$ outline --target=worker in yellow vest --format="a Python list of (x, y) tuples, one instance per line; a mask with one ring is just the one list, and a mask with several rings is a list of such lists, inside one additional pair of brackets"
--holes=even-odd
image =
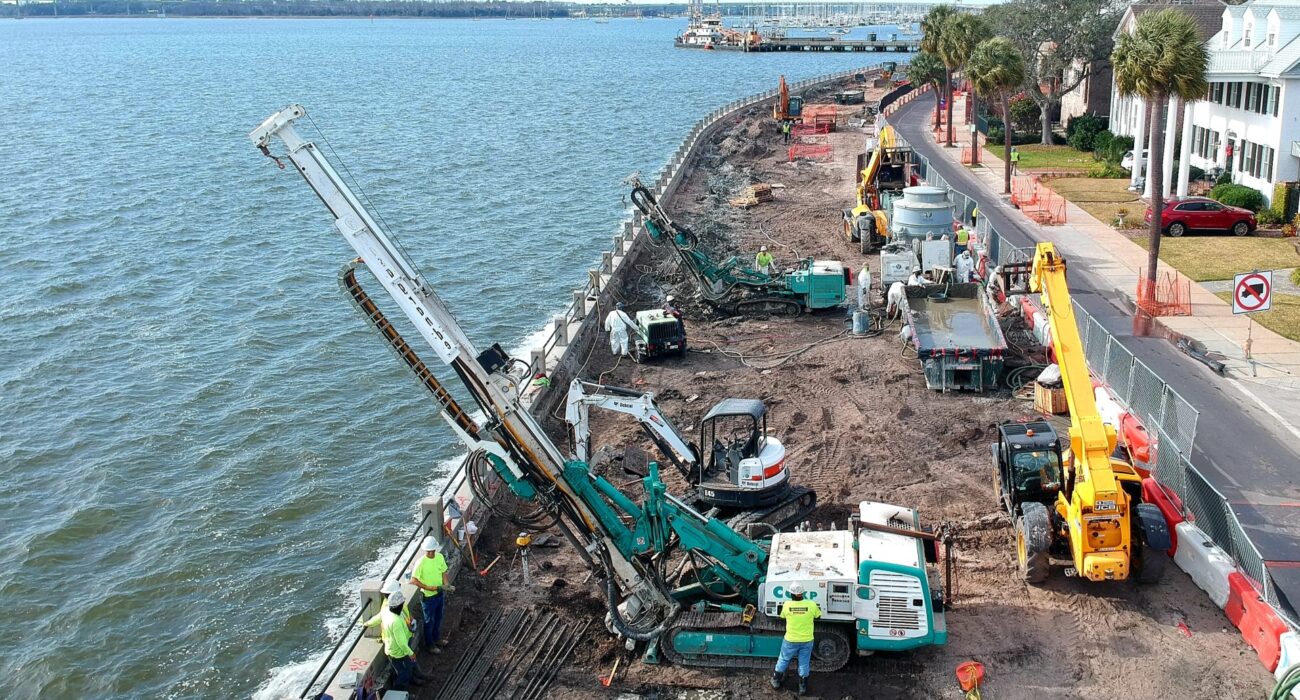
[(421, 545), (424, 553), (416, 563), (410, 582), (423, 592), (421, 607), (424, 625), (423, 633), (424, 645), (432, 654), (441, 654), (440, 647), (448, 645), (448, 641), (441, 639), (441, 629), (447, 592), (455, 590), (445, 582), (448, 568), (445, 558), (439, 550), (439, 542), (435, 536), (427, 536)]
[(410, 645), (412, 634), (402, 613), (406, 601), (401, 591), (388, 595), (386, 608), (365, 622), (365, 627), (379, 626), (384, 651), (393, 669), (394, 677), (391, 686), (393, 690), (403, 690), (426, 683), (430, 678), (420, 671), (416, 663), (416, 657)]
[(970, 232), (965, 226), (960, 226), (955, 233), (955, 247), (954, 254), (958, 255), (968, 247)]
[[(394, 593), (402, 593), (401, 584), (395, 580), (388, 580), (383, 586), (380, 591), (383, 597), (381, 600), (381, 606), (386, 604), (387, 598)], [(411, 616), (410, 606), (404, 604), (401, 613), (403, 619), (407, 624), (408, 628), (414, 631), (414, 623)]]
[(792, 660), (798, 656), (799, 686), (799, 695), (807, 694), (814, 639), (814, 623), (822, 614), (818, 604), (811, 600), (805, 600), (803, 586), (796, 582), (789, 587), (790, 600), (782, 604), (778, 617), (786, 620), (786, 629), (773, 675), (770, 682), (774, 689), (780, 689), (783, 681), (785, 672)]
[(762, 245), (755, 259), (755, 267), (759, 272), (770, 275), (774, 273), (774, 258), (768, 250), (766, 246)]

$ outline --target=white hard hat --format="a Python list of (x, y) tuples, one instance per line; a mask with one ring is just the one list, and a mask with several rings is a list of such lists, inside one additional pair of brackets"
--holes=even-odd
[(912, 271), (913, 273), (917, 273), (921, 272), (922, 268), (918, 266), (914, 267)]
[(804, 588), (801, 583), (795, 582), (788, 588), (788, 592), (792, 595), (802, 595), (804, 592)]
[(440, 548), (437, 538), (431, 535), (424, 539), (422, 546), (422, 551), (435, 551)]
[(667, 302), (671, 303), (676, 298), (672, 295), (668, 295), (666, 298), (666, 302)]
[(399, 606), (405, 603), (404, 595), (399, 591), (390, 594), (387, 599), (387, 605), (389, 608)]
[(395, 580), (389, 580), (383, 584), (380, 592), (386, 596), (392, 594), (401, 592), (401, 584)]
[(760, 248), (760, 252), (764, 252), (768, 250), (767, 249), (766, 245), (761, 245)]

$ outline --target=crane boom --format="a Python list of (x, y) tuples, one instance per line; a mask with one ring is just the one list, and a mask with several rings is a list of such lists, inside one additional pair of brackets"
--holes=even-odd
[(1074, 487), (1063, 490), (1058, 497), (1058, 509), (1069, 528), (1074, 563), (1077, 570), (1093, 580), (1127, 578), (1131, 550), (1129, 498), (1120, 485), (1111, 461), (1116, 442), (1115, 430), (1103, 422), (1098, 410), (1066, 279), (1066, 265), (1051, 243), (1044, 242), (1037, 245), (1029, 280), (1030, 290), (1039, 293), (1046, 309), (1071, 421), (1068, 433), (1075, 477)]
[(339, 231), (443, 362), (452, 368), (489, 419), (478, 435), (471, 435), (451, 416), (446, 420), (472, 451), (483, 450), (517, 495), (541, 499), (560, 514), (559, 522), (565, 535), (588, 562), (607, 568), (629, 599), (636, 598), (636, 608), (667, 617), (677, 606), (640, 565), (613, 541), (607, 529), (600, 527), (598, 513), (565, 478), (566, 460), (535, 418), (519, 404), (519, 379), (509, 371), (514, 363), (498, 345), (479, 353), (447, 307), (398, 244), (386, 233), (320, 150), (296, 131), (295, 122), (307, 114), (301, 105), (291, 105), (269, 117), (248, 135), (251, 141), (269, 158), (272, 139), (279, 138), (287, 150), (287, 156), (329, 210)]

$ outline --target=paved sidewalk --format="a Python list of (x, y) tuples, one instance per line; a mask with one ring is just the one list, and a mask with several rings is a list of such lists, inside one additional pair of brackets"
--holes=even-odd
[[(1192, 315), (1185, 317), (1160, 317), (1156, 322), (1170, 331), (1198, 341), (1208, 350), (1218, 354), (1227, 366), (1231, 378), (1265, 410), (1281, 421), (1296, 438), (1300, 440), (1300, 343), (1283, 337), (1249, 320), (1248, 316), (1232, 314), (1232, 304), (1214, 295), (1218, 288), (1211, 289), (1188, 278), (1162, 262), (1159, 269), (1177, 274), (1181, 282), (1190, 283)], [(1146, 268), (1147, 250), (1066, 199), (1066, 224), (1051, 226), (1042, 225), (1022, 216), (1022, 225), (1040, 239), (1054, 242), (1070, 259), (1085, 266), (1089, 275), (1123, 295), (1130, 309), (1136, 308), (1136, 295), (1139, 273)], [(991, 192), (1001, 194), (1003, 187), (1003, 161), (983, 151), (979, 167), (963, 166)], [(943, 147), (942, 154), (960, 166), (960, 149)], [(1251, 340), (1251, 359), (1246, 359), (1245, 348), (1248, 333)]]

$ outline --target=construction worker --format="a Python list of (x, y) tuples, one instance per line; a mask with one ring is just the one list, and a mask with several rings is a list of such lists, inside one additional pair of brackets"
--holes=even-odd
[(679, 331), (683, 339), (687, 336), (684, 322), (683, 313), (675, 304), (675, 297), (672, 295), (668, 295), (665, 300), (662, 309), (664, 312), (674, 317), (677, 321)]
[(857, 300), (858, 308), (865, 310), (869, 307), (868, 296), (871, 285), (871, 273), (868, 263), (864, 262), (858, 273), (857, 280)]
[(635, 324), (624, 310), (623, 302), (617, 302), (614, 310), (607, 315), (604, 324), (604, 328), (610, 335), (611, 353), (617, 355), (629, 355), (629, 330), (635, 329)]
[(905, 285), (901, 282), (893, 282), (887, 295), (887, 305), (886, 312), (887, 318), (891, 319), (901, 312), (902, 307), (906, 299)]
[(906, 286), (918, 286), (926, 283), (922, 274), (922, 270), (919, 266), (913, 267), (913, 269), (906, 283)]
[(977, 205), (972, 209), (971, 216), (971, 227), (976, 229), (978, 218), (980, 213)]
[(755, 267), (758, 271), (769, 275), (773, 274), (774, 266), (774, 258), (768, 251), (767, 247), (763, 244), (755, 259)]
[(455, 589), (446, 583), (446, 575), (448, 568), (445, 558), (439, 550), (439, 542), (435, 536), (427, 536), (422, 544), (423, 554), (415, 565), (410, 582), (422, 591), (423, 595), (421, 606), (423, 621), (423, 634), (424, 646), (434, 654), (441, 654), (440, 647), (448, 645), (448, 641), (441, 639), (441, 628), (445, 606), (446, 593)]
[(1011, 169), (1013, 175), (1018, 175), (1018, 166), (1020, 159), (1020, 155), (1018, 149), (1013, 146), (1010, 153)]
[(968, 249), (962, 249), (954, 261), (954, 272), (957, 283), (967, 283), (971, 281), (974, 269), (974, 261)]
[(791, 661), (798, 656), (799, 695), (807, 694), (814, 635), (814, 621), (822, 616), (821, 610), (816, 602), (804, 599), (804, 590), (802, 584), (796, 582), (789, 587), (790, 600), (782, 604), (778, 617), (786, 620), (786, 629), (773, 675), (770, 681), (771, 686), (775, 689), (781, 688), (785, 672)]
[(781, 127), (781, 131), (783, 135), (785, 144), (788, 144), (789, 142), (791, 131), (791, 121), (787, 120), (783, 120)]
[(430, 678), (419, 670), (416, 661), (416, 657), (410, 645), (412, 634), (402, 614), (406, 600), (400, 590), (389, 595), (386, 600), (387, 606), (378, 614), (372, 617), (364, 623), (365, 627), (379, 626), (384, 651), (389, 660), (394, 672), (394, 677), (391, 685), (393, 690), (403, 690), (426, 683)]
[[(401, 584), (396, 580), (388, 580), (383, 586), (380, 591), (385, 600), (394, 593), (402, 593)], [(415, 629), (411, 614), (409, 605), (404, 605), (402, 609), (401, 614), (408, 627), (412, 632)]]
[(965, 226), (961, 226), (955, 233), (955, 247), (954, 254), (959, 254), (964, 250), (968, 248), (970, 232)]

